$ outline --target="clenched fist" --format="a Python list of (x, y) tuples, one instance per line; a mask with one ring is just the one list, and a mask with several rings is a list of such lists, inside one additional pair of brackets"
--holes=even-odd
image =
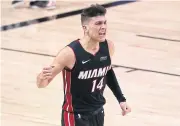
[(44, 67), (40, 75), (40, 79), (44, 80), (49, 79), (47, 80), (52, 79), (52, 68), (54, 67), (50, 66), (48, 67)]
[(122, 115), (124, 116), (132, 111), (131, 110), (131, 109), (126, 102), (122, 102), (121, 101), (120, 106), (122, 110)]
[(38, 88), (42, 88), (47, 86), (53, 78), (52, 70), (53, 66), (48, 66), (50, 67), (44, 67), (40, 74), (37, 76), (37, 84)]

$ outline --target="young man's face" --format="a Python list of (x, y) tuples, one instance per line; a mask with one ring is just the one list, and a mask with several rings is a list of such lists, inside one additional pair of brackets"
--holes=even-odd
[(96, 40), (94, 41), (98, 41), (100, 42), (105, 40), (106, 36), (106, 31), (107, 27), (106, 20), (105, 16), (95, 16), (97, 17), (92, 17), (89, 22), (87, 26), (88, 27), (87, 29), (87, 33), (91, 39)]

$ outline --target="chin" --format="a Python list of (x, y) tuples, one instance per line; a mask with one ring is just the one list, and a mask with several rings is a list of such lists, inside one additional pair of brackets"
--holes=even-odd
[(106, 38), (104, 37), (99, 39), (100, 42), (105, 41)]
[(106, 38), (104, 37), (100, 37), (92, 39), (97, 42), (101, 42), (105, 41)]

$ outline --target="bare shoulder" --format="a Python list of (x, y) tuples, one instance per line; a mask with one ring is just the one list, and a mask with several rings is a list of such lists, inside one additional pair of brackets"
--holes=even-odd
[(111, 57), (113, 56), (115, 49), (114, 43), (110, 40), (107, 40), (109, 50)]
[(61, 55), (67, 58), (69, 57), (70, 58), (74, 56), (74, 53), (72, 49), (68, 46), (65, 47), (61, 50), (59, 52), (57, 56), (60, 55)]
[(53, 64), (60, 64), (64, 66), (65, 67), (72, 68), (72, 67), (74, 64), (75, 60), (75, 56), (73, 50), (68, 46), (65, 47), (61, 50), (59, 51), (55, 58), (53, 62)]

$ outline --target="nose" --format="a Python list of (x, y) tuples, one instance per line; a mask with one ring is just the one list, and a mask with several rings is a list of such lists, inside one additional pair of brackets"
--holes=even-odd
[(107, 26), (104, 22), (101, 27), (102, 29), (106, 29)]

